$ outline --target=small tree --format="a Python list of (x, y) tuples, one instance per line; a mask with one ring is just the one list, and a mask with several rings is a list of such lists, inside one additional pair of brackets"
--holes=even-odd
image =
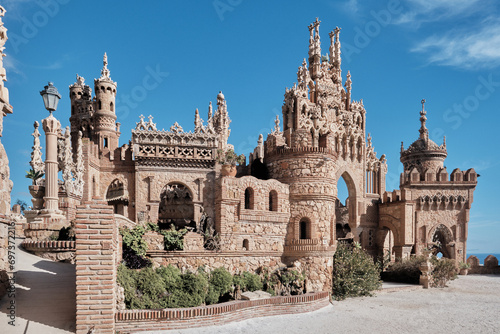
[(333, 278), (332, 291), (335, 299), (340, 300), (350, 297), (371, 295), (371, 292), (381, 287), (380, 274), (380, 268), (373, 260), (369, 254), (367, 253), (358, 245), (351, 246), (343, 243), (339, 243), (333, 259)]

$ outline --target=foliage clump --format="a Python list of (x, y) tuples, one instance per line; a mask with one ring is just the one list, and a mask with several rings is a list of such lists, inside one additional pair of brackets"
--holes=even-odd
[(333, 297), (337, 300), (342, 300), (348, 297), (363, 296), (370, 296), (371, 292), (380, 288), (381, 286), (379, 265), (373, 261), (372, 257), (362, 249), (358, 244), (350, 245), (339, 243), (335, 254), (333, 258), (333, 276), (332, 289)]
[(298, 270), (284, 267), (285, 268), (280, 268), (274, 271), (270, 272), (265, 268), (262, 269), (263, 281), (263, 287), (265, 291), (274, 295), (280, 295), (284, 296), (293, 295), (298, 295), (304, 293), (305, 289), (305, 281), (306, 277), (304, 272), (299, 272)]
[(145, 240), (143, 240), (143, 236), (146, 231), (143, 226), (137, 225), (133, 229), (125, 228), (120, 228), (120, 233), (122, 236), (123, 244), (123, 248), (122, 257), (125, 264), (128, 268), (133, 269), (138, 269), (150, 266), (151, 265), (151, 261), (145, 257), (147, 249), (147, 244)]
[(241, 165), (245, 162), (245, 156), (242, 154), (238, 156), (234, 151), (233, 149), (221, 150), (223, 149), (218, 149), (217, 152), (217, 162), (223, 165), (230, 165), (235, 166), (237, 163)]
[(382, 273), (382, 279), (386, 281), (405, 283), (412, 284), (419, 284), (421, 272), (419, 268), (426, 260), (424, 256), (413, 256), (408, 259), (403, 260), (392, 263), (388, 266), (386, 271)]
[(447, 282), (456, 278), (457, 276), (457, 272), (455, 264), (453, 260), (446, 258), (442, 258), (440, 259), (433, 255), (430, 260), (433, 268), (431, 273), (432, 277), (431, 286), (434, 287), (445, 287)]
[(247, 271), (245, 271), (241, 273), (241, 274), (233, 276), (233, 283), (235, 287), (241, 289), (242, 292), (249, 291), (254, 291), (261, 290), (263, 287), (263, 283), (261, 278), (258, 274), (254, 274)]

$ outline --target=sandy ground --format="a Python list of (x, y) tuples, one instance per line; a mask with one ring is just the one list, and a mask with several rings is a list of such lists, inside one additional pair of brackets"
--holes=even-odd
[(221, 326), (215, 326), (182, 330), (164, 331), (160, 333), (208, 334), (223, 333), (237, 334), (242, 333), (271, 333), (275, 334), (338, 333), (444, 333), (500, 333), (500, 275), (470, 275), (461, 277), (449, 283), (448, 288), (384, 293), (379, 293), (374, 297), (353, 298), (339, 302), (314, 312), (301, 314), (258, 318)]

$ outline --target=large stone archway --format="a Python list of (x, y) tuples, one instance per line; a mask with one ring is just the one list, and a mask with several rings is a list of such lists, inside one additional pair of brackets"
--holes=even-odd
[(451, 259), (455, 259), (455, 240), (451, 231), (447, 226), (441, 223), (434, 226), (430, 231), (428, 241), (428, 247), (432, 249), (434, 255), (441, 253), (443, 257)]
[(194, 219), (194, 212), (193, 193), (185, 184), (178, 182), (171, 182), (164, 187), (161, 191), (158, 218), (158, 223), (161, 228), (167, 228), (172, 224), (177, 228), (182, 228), (191, 224)]
[(358, 241), (359, 237), (357, 230), (359, 223), (357, 208), (357, 196), (358, 192), (356, 187), (356, 183), (350, 173), (345, 169), (337, 172), (337, 195), (338, 197), (338, 185), (342, 178), (347, 186), (348, 197), (344, 206), (337, 197), (337, 199), (335, 207), (335, 229), (336, 233), (334, 237), (338, 240), (343, 239)]

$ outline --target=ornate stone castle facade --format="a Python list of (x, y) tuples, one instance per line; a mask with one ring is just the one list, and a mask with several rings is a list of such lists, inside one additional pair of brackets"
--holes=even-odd
[[(211, 222), (221, 241), (219, 251), (205, 250), (196, 235), (186, 235), (184, 252), (167, 252), (161, 249), (151, 249), (149, 254), (156, 263), (172, 263), (184, 268), (225, 266), (232, 271), (295, 265), (307, 272), (309, 290), (325, 290), (330, 285), (332, 258), (339, 240), (357, 241), (374, 256), (387, 255), (393, 258), (404, 258), (430, 247), (447, 257), (465, 262), (467, 226), (477, 175), (473, 169), (463, 172), (456, 169), (449, 175), (443, 164), (447, 154), (445, 144), (439, 146), (429, 139), (426, 123), (426, 112), (422, 103), (420, 137), (406, 149), (401, 148), (401, 161), (404, 167), (399, 190), (387, 192), (385, 188), (386, 163), (385, 154), (378, 158), (366, 132), (366, 112), (362, 101), (351, 101), (351, 77), (349, 71), (344, 82), (341, 70), (340, 28), (330, 32), (329, 56), (322, 56), (318, 19), (309, 26), (309, 54), (297, 71), (297, 83), (285, 92), (282, 129), (277, 118), (275, 130), (265, 139), (261, 136), (246, 165), (239, 166), (237, 177), (223, 175), (216, 155), (233, 147), (228, 143), (230, 121), (226, 99), (222, 93), (217, 94), (216, 106), (209, 105), (206, 124), (196, 109), (194, 131), (185, 131), (177, 122), (167, 130), (159, 130), (150, 115), (147, 121), (141, 116), (128, 144), (119, 146), (121, 131), (115, 112), (117, 84), (111, 80), (106, 54), (100, 78), (94, 80), (94, 94), (81, 76), (70, 86), (71, 110), (71, 128), (60, 134), (60, 167), (63, 171), (63, 185), (60, 192), (59, 207), (69, 221), (75, 218), (75, 205), (99, 197), (114, 207), (116, 221), (131, 224), (148, 221), (181, 226), (191, 223), (199, 229)], [(337, 183), (342, 178), (346, 181), (349, 196), (345, 206), (337, 199)], [(32, 161), (32, 168), (41, 170), (43, 162), (37, 158)], [(38, 148), (35, 128), (35, 152)]]

